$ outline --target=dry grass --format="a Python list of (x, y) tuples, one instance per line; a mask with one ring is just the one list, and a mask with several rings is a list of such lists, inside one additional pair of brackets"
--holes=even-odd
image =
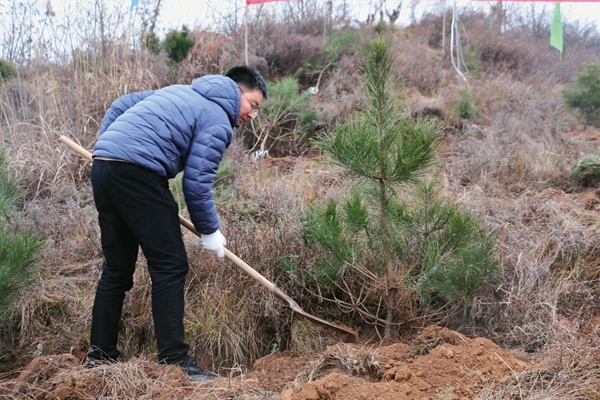
[(47, 197), (54, 188), (64, 181), (82, 185), (89, 171), (84, 161), (59, 144), (58, 137), (64, 135), (77, 140), (86, 148), (91, 149), (96, 139), (99, 126), (104, 113), (114, 99), (126, 93), (157, 88), (158, 83), (147, 67), (145, 60), (133, 58), (130, 62), (91, 70), (86, 66), (76, 69), (70, 64), (48, 66), (35, 64), (23, 71), (21, 77), (0, 86), (0, 115), (2, 119), (1, 140), (10, 146), (11, 160), (15, 168), (21, 171), (31, 198)]
[[(561, 64), (551, 58), (539, 43), (513, 31), (509, 39), (485, 34), (485, 17), (464, 19), (485, 69), (481, 79), (470, 78), (469, 85), (481, 114), (470, 121), (458, 121), (452, 114), (458, 90), (465, 86), (451, 69), (448, 57), (436, 45), (439, 17), (394, 33), (398, 75), (403, 78), (416, 104), (426, 97), (445, 111), (440, 122), (447, 131), (440, 159), (446, 195), (482, 217), (491, 229), (499, 229), (498, 249), (504, 272), (499, 284), (478, 298), (466, 318), (447, 320), (448, 325), (469, 334), (488, 337), (525, 357), (541, 361), (541, 369), (521, 375), (487, 395), (487, 399), (513, 398), (542, 399), (598, 398), (598, 319), (600, 219), (597, 214), (600, 199), (594, 191), (583, 192), (567, 179), (573, 161), (595, 145), (575, 140), (565, 134), (579, 128), (562, 104), (559, 91), (582, 60), (595, 56), (575, 48)], [(2, 331), (2, 369), (12, 375), (36, 354), (73, 354), (71, 374), (49, 376), (48, 384), (85, 381), (91, 374), (78, 365), (86, 352), (95, 283), (99, 277), (102, 260), (97, 223), (88, 181), (89, 165), (55, 140), (64, 133), (91, 150), (103, 112), (121, 94), (160, 87), (171, 78), (155, 60), (115, 45), (103, 61), (74, 65), (36, 62), (21, 70), (21, 76), (0, 86), (0, 140), (8, 147), (11, 167), (23, 177), (30, 193), (19, 221), (47, 238), (37, 284), (23, 295), (12, 325)], [(230, 249), (310, 311), (326, 319), (337, 319), (341, 313), (311, 297), (285, 269), (281, 260), (310, 264), (311, 256), (301, 241), (301, 213), (314, 201), (337, 195), (343, 190), (344, 173), (318, 158), (250, 160), (239, 142), (226, 153), (235, 167), (228, 186), (218, 192), (218, 208)], [(225, 374), (246, 374), (255, 360), (275, 350), (290, 348), (300, 355), (319, 349), (326, 344), (320, 333), (292, 317), (291, 310), (229, 262), (216, 259), (200, 250), (197, 237), (184, 233), (191, 268), (187, 285), (186, 331), (192, 352), (203, 366)], [(138, 398), (171, 390), (181, 398), (190, 398), (185, 385), (167, 388), (161, 375), (151, 375), (154, 356), (149, 277), (141, 256), (133, 288), (126, 298), (120, 345), (127, 363), (98, 370), (103, 397)], [(287, 34), (283, 26), (260, 27), (256, 61), (267, 67), (267, 77), (298, 69), (302, 57), (318, 54), (322, 44), (304, 32)], [(361, 83), (351, 55), (341, 59), (338, 70), (326, 81), (312, 103), (324, 114), (323, 127), (347, 117), (360, 103), (356, 92)], [(196, 51), (180, 69), (176, 78), (185, 83), (202, 73), (218, 73), (239, 56), (233, 41), (224, 41), (207, 52), (202, 49), (223, 36), (196, 31)], [(225, 385), (207, 394), (206, 398), (274, 398), (273, 394)], [(336, 361), (349, 371), (357, 365), (366, 368), (371, 361), (368, 354), (354, 354)], [(27, 392), (27, 381), (11, 388), (10, 396)], [(320, 363), (305, 375), (315, 377), (326, 363)], [(328, 171), (305, 173), (306, 169)]]
[[(547, 96), (542, 93), (554, 92), (551, 86), (537, 87), (520, 82), (511, 80), (506, 74), (485, 80), (473, 82), (472, 89), (475, 99), (475, 106), (482, 111), (481, 115), (470, 121), (463, 122), (463, 130), (456, 136), (449, 137), (443, 153), (445, 160), (445, 169), (449, 180), (464, 186), (477, 185), (491, 195), (513, 192), (519, 192), (529, 189), (538, 191), (548, 187), (566, 187), (574, 154), (573, 149), (565, 141), (564, 134), (571, 129), (565, 109), (558, 96)], [(457, 88), (449, 85), (440, 96), (451, 99)], [(447, 102), (448, 108), (453, 109), (453, 100)], [(452, 122), (451, 116), (447, 121)]]
[(532, 399), (566, 399), (597, 399), (600, 395), (600, 374), (599, 370), (600, 342), (597, 328), (589, 334), (581, 335), (579, 327), (574, 326), (564, 318), (553, 325), (552, 329), (556, 336), (545, 352), (539, 368), (532, 371), (527, 371), (512, 377), (499, 389), (485, 391), (481, 398), (489, 400), (512, 398)]
[(70, 398), (137, 399), (185, 400), (190, 399), (233, 399), (242, 398), (251, 400), (258, 399), (271, 399), (278, 398), (268, 391), (257, 388), (251, 384), (244, 384), (243, 379), (233, 381), (223, 378), (208, 382), (189, 382), (179, 367), (159, 365), (144, 357), (131, 359), (127, 362), (97, 367), (93, 369), (85, 369), (76, 358), (68, 355), (39, 357), (22, 372), (18, 378), (0, 385), (0, 396), (4, 399), (31, 399), (44, 400)]

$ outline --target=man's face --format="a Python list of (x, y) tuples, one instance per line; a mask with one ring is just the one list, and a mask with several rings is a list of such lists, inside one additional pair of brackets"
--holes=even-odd
[(237, 123), (241, 124), (255, 117), (258, 110), (262, 104), (264, 97), (261, 90), (258, 89), (252, 90), (245, 89), (243, 86), (238, 86), (241, 96), (241, 102), (240, 113)]

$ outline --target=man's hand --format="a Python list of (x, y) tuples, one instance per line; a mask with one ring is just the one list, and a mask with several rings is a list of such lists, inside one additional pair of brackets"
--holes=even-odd
[(201, 238), (200, 245), (207, 250), (218, 256), (216, 257), (223, 258), (224, 256), (224, 247), (227, 243), (225, 238), (219, 230), (218, 230), (211, 234), (201, 234)]

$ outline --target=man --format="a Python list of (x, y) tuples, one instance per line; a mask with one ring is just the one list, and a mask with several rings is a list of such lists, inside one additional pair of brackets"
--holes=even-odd
[(250, 67), (233, 67), (224, 76), (210, 75), (196, 79), (191, 85), (174, 85), (157, 90), (130, 94), (116, 99), (102, 121), (99, 137), (94, 149), (91, 176), (95, 204), (98, 211), (104, 260), (102, 274), (98, 284), (93, 311), (88, 366), (92, 367), (101, 363), (116, 362), (120, 354), (117, 348), (118, 329), (125, 293), (131, 289), (139, 246), (145, 255), (152, 282), (152, 308), (159, 363), (179, 365), (191, 380), (212, 379), (215, 375), (202, 369), (188, 353), (189, 347), (184, 340), (184, 286), (188, 263), (178, 218), (178, 207), (169, 189), (168, 180), (183, 170), (183, 191), (192, 222), (201, 235), (201, 246), (220, 257), (224, 256), (225, 239), (219, 229), (220, 223), (214, 205), (212, 185), (224, 152), (233, 140), (233, 127), (252, 118), (267, 96), (267, 88), (261, 75)]

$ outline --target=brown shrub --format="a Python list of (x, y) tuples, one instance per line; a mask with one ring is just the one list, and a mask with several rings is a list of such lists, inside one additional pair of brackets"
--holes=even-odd
[[(530, 332), (533, 339), (541, 334), (543, 338), (549, 332), (553, 333), (543, 348), (544, 357), (539, 359), (540, 365), (536, 369), (516, 374), (499, 386), (484, 391), (481, 398), (489, 400), (504, 399), (513, 397), (528, 398), (561, 399), (591, 399), (597, 397), (600, 384), (600, 375), (598, 371), (598, 358), (600, 343), (597, 318), (590, 331), (582, 335), (579, 323), (570, 318), (552, 316), (545, 314), (552, 322), (538, 332)], [(523, 359), (533, 358), (530, 354), (518, 350), (513, 353)]]
[(177, 69), (177, 83), (184, 84), (189, 84), (195, 79), (200, 76), (208, 74), (218, 74), (223, 73), (226, 68), (232, 66), (232, 63), (239, 58), (237, 51), (232, 42), (232, 38), (224, 35), (206, 31), (194, 30), (189, 36), (194, 40), (194, 44), (186, 58)]
[(249, 51), (259, 57), (264, 59), (269, 69), (264, 71), (266, 79), (273, 79), (277, 77), (292, 75), (303, 67), (303, 60), (312, 58), (315, 59), (321, 57), (321, 52), (324, 46), (324, 37), (291, 32), (286, 24), (270, 23), (263, 23), (252, 32), (249, 44)]
[(335, 122), (346, 118), (358, 108), (360, 104), (360, 89), (361, 81), (360, 72), (356, 65), (356, 59), (351, 56), (343, 56), (337, 67), (328, 79), (324, 81), (320, 88), (319, 93), (313, 97), (311, 104), (317, 112), (320, 118), (319, 123), (319, 128), (329, 128), (333, 127)]
[(536, 60), (535, 56), (521, 39), (518, 34), (505, 34), (501, 35), (486, 35), (481, 37), (475, 46), (482, 62), (485, 64), (488, 71), (510, 71), (525, 76), (530, 73)]
[(536, 353), (558, 340), (557, 332), (552, 328), (562, 317), (577, 325), (582, 326), (600, 311), (596, 302), (592, 300), (598, 293), (598, 282), (593, 277), (598, 268), (598, 254), (595, 242), (600, 239), (597, 228), (600, 224), (600, 220), (592, 212), (584, 210), (589, 199), (554, 189), (547, 189), (540, 192), (528, 191), (517, 197), (491, 197), (475, 185), (460, 192), (460, 202), (484, 218), (490, 229), (499, 230), (498, 250), (504, 272), (502, 280), (493, 293), (489, 293), (477, 299), (471, 312), (473, 334), (488, 336), (503, 346), (522, 349), (531, 353)]
[(401, 79), (406, 86), (414, 88), (424, 95), (431, 96), (434, 92), (448, 83), (453, 77), (449, 72), (449, 62), (441, 50), (431, 48), (421, 39), (414, 37), (410, 29), (396, 31), (394, 45), (392, 50), (395, 57), (394, 64), (396, 76)]
[[(464, 55), (472, 45), (477, 64), (483, 67), (486, 73), (494, 75), (507, 73), (515, 79), (526, 81), (533, 84), (541, 84), (549, 78), (554, 79), (556, 83), (564, 83), (570, 80), (574, 73), (587, 62), (598, 59), (598, 32), (594, 32), (592, 27), (575, 24), (565, 24), (565, 53), (561, 59), (555, 49), (549, 46), (546, 34), (540, 36), (529, 28), (530, 24), (519, 24), (512, 20), (516, 17), (511, 15), (505, 16), (505, 30), (501, 31), (500, 24), (494, 11), (489, 15), (467, 8), (458, 11), (458, 17), (465, 30), (462, 33)], [(442, 35), (442, 16), (440, 12), (428, 14), (417, 23), (407, 28), (408, 38), (412, 45), (422, 52), (427, 48), (438, 50), (444, 55), (436, 62), (432, 60), (436, 67), (442, 65), (445, 70), (451, 69), (449, 52), (451, 15), (447, 15), (446, 40), (446, 49), (441, 49)], [(408, 78), (407, 81), (416, 83), (422, 94), (432, 94), (423, 85), (427, 81), (424, 77)], [(443, 82), (423, 66), (419, 70), (429, 72), (428, 76), (435, 81)], [(422, 54), (412, 58), (412, 60), (422, 58)]]

